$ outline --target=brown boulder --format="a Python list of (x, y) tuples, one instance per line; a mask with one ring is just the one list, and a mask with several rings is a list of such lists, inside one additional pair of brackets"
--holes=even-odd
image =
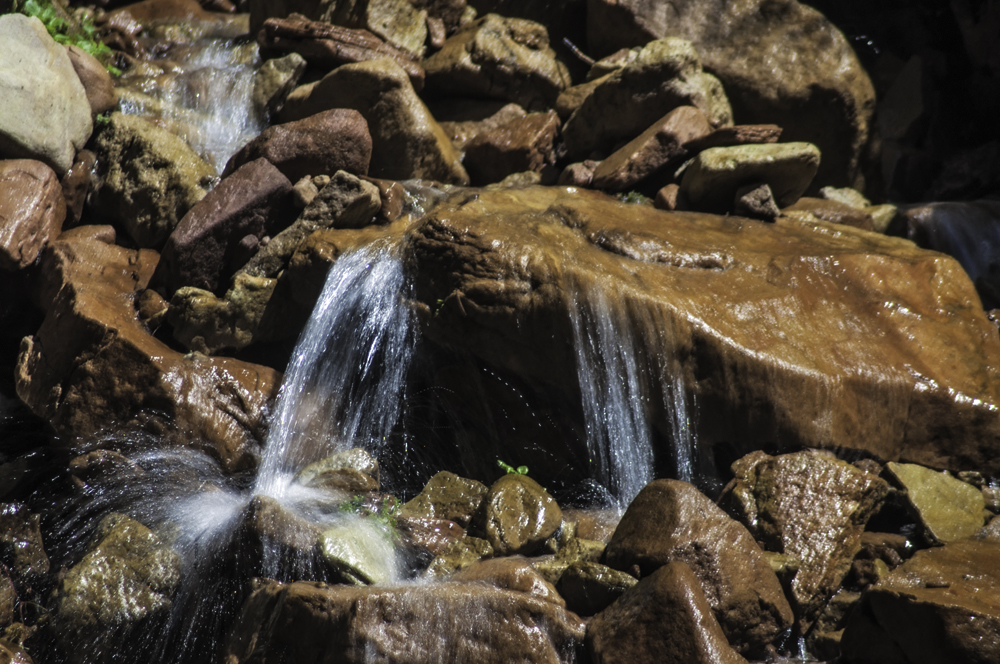
[(841, 641), (844, 661), (854, 664), (949, 664), (957, 662), (983, 663), (1000, 661), (1000, 546), (994, 541), (962, 540), (937, 548), (920, 551), (862, 596), (861, 602), (849, 619)]
[(637, 565), (643, 579), (670, 562), (682, 561), (694, 569), (716, 618), (730, 643), (741, 652), (759, 652), (792, 624), (793, 616), (777, 578), (750, 533), (690, 484), (672, 480), (654, 480), (639, 493), (626, 510), (605, 552), (605, 562), (615, 569), (628, 570)]
[[(480, 191), (473, 201), (466, 195), (444, 202), (412, 230), (405, 256), (428, 341), (466, 352), (569, 399), (579, 399), (576, 356), (568, 313), (571, 301), (610, 292), (644, 357), (661, 358), (657, 370), (678, 378), (700, 406), (692, 425), (703, 451), (723, 442), (734, 456), (769, 445), (855, 449), (882, 458), (957, 470), (976, 468), (987, 474), (1000, 474), (1000, 340), (962, 268), (950, 257), (916, 248), (907, 241), (846, 227), (779, 219), (773, 224), (697, 213), (670, 213), (639, 205), (628, 205), (588, 190), (536, 187), (518, 190)], [(672, 412), (658, 407), (669, 388), (651, 379), (650, 422), (659, 431), (671, 431)]]
[(367, 175), (372, 153), (372, 141), (364, 117), (355, 110), (337, 108), (320, 112), (299, 120), (269, 127), (232, 157), (223, 172), (223, 178), (233, 173), (243, 164), (264, 157), (293, 183), (308, 175), (332, 175), (340, 169), (359, 175)]
[(533, 113), (480, 133), (466, 144), (463, 162), (473, 183), (483, 185), (500, 181), (509, 175), (528, 171), (540, 172), (547, 166), (552, 166), (556, 160), (554, 144), (561, 123), (553, 110), (546, 113)]
[(586, 644), (594, 664), (743, 664), (747, 661), (730, 647), (722, 630), (712, 614), (712, 610), (695, 573), (684, 562), (671, 562), (642, 580), (613, 604), (595, 617), (587, 627)]
[(535, 550), (558, 529), (562, 521), (562, 513), (556, 501), (536, 482), (527, 476), (514, 473), (503, 476), (491, 486), (472, 525), (479, 531), (484, 533), (497, 555), (529, 554)]
[(65, 46), (71, 62), (84, 88), (91, 110), (92, 117), (111, 110), (118, 104), (113, 82), (109, 73), (102, 63), (77, 45), (73, 44)]
[(38, 160), (0, 160), (0, 190), (3, 194), (0, 198), (0, 269), (15, 271), (31, 265), (46, 244), (60, 234), (66, 215), (66, 207), (59, 181), (52, 169)]
[(294, 214), (291, 204), (292, 183), (268, 159), (260, 158), (244, 164), (227, 177), (184, 216), (168, 238), (157, 267), (156, 279), (165, 284), (169, 293), (186, 286), (215, 291), (226, 284), (231, 273), (241, 266), (235, 259), (239, 251), (238, 245), (248, 234), (259, 238), (274, 235), (292, 223)]
[(584, 636), (584, 625), (580, 619), (556, 604), (527, 593), (504, 590), (480, 583), (443, 583), (393, 588), (336, 586), (305, 582), (286, 584), (266, 582), (246, 602), (233, 628), (223, 659), (226, 664), (258, 662), (307, 662), (349, 664), (369, 662), (372, 652), (378, 652), (380, 661), (397, 664), (421, 664), (434, 661), (475, 662), (479, 664), (508, 664), (512, 662), (536, 662), (540, 664), (570, 664)]
[(167, 443), (198, 447), (214, 455), (227, 471), (254, 467), (264, 432), (266, 407), (277, 392), (281, 375), (271, 369), (228, 358), (212, 358), (178, 353), (149, 334), (138, 318), (131, 302), (146, 287), (159, 256), (151, 250), (129, 250), (83, 236), (53, 242), (43, 256), (39, 301), (47, 316), (35, 336), (23, 338), (16, 372), (17, 394), (37, 416), (44, 417), (65, 442), (75, 444), (91, 441), (117, 428), (142, 427), (162, 435)]
[(400, 514), (404, 516), (446, 519), (455, 522), (463, 527), (467, 527), (489, 490), (485, 485), (475, 480), (463, 478), (447, 471), (441, 471), (433, 476), (426, 484), (421, 492), (402, 507)]
[(487, 583), (503, 590), (525, 593), (565, 608), (567, 604), (553, 585), (544, 579), (526, 559), (518, 556), (481, 560), (458, 571), (449, 578), (450, 581), (461, 582), (480, 582)]
[(868, 519), (878, 509), (889, 490), (886, 482), (845, 462), (817, 453), (807, 451), (775, 457), (757, 455), (752, 463), (737, 462), (734, 466), (738, 481), (744, 482), (754, 498), (754, 518), (750, 528), (769, 550), (781, 552), (797, 559), (801, 565), (791, 584), (802, 633), (806, 632), (824, 605), (838, 590), (855, 556), (861, 549), (861, 537)]

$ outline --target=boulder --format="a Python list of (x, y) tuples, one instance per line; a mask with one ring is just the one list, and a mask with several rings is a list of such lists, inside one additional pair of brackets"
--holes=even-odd
[(277, 167), (288, 180), (295, 182), (306, 176), (331, 175), (341, 170), (358, 175), (367, 175), (372, 154), (372, 141), (365, 118), (355, 110), (337, 108), (317, 113), (296, 121), (271, 126), (233, 155), (223, 172), (224, 177), (233, 173), (244, 164), (263, 157)]
[(266, 339), (269, 335), (261, 329), (272, 324), (278, 314), (268, 307), (278, 281), (272, 279), (240, 273), (234, 278), (232, 286), (221, 299), (209, 291), (192, 287), (181, 287), (172, 296), (166, 316), (173, 329), (173, 337), (189, 350), (207, 355), (213, 355), (225, 349), (240, 350), (254, 342)]
[(492, 485), (484, 498), (473, 524), (478, 531), (484, 533), (497, 555), (529, 554), (535, 550), (558, 529), (562, 521), (562, 513), (556, 501), (536, 482), (527, 476), (514, 473), (503, 476)]
[(150, 335), (137, 316), (131, 300), (146, 287), (159, 256), (150, 250), (129, 250), (83, 234), (68, 234), (45, 249), (42, 260), (39, 302), (47, 316), (34, 336), (23, 338), (16, 370), (17, 395), (37, 415), (44, 418), (68, 446), (86, 443), (117, 429), (146, 428), (160, 435), (165, 444), (190, 445), (212, 453), (227, 471), (254, 467), (264, 432), (266, 410), (280, 383), (280, 374), (274, 370), (229, 358), (209, 358), (195, 354), (184, 356)]
[(696, 575), (688, 565), (682, 562), (671, 562), (644, 578), (609, 607), (594, 617), (587, 628), (586, 646), (594, 664), (743, 664), (747, 661), (730, 647), (722, 630), (712, 614), (712, 610)]
[(64, 47), (56, 43), (40, 20), (15, 13), (0, 15), (0, 94), (4, 101), (0, 108), (0, 159), (24, 158), (42, 161), (54, 169), (61, 177), (72, 165), (75, 153), (84, 147), (92, 133), (91, 109), (86, 92)]
[(239, 244), (248, 234), (258, 238), (272, 236), (285, 229), (294, 219), (291, 204), (292, 182), (266, 159), (260, 158), (246, 163), (225, 179), (204, 198), (189, 210), (171, 233), (163, 249), (155, 278), (167, 288), (168, 295), (185, 286), (214, 292), (227, 283), (231, 274), (239, 267)]
[(504, 99), (518, 104), (528, 110), (540, 111), (552, 107), (561, 91), (570, 85), (570, 75), (565, 66), (556, 59), (554, 51), (550, 48), (547, 30), (543, 25), (522, 19), (504, 17), (497, 14), (487, 14), (461, 29), (446, 41), (443, 47), (424, 61), (428, 89), (447, 95)]
[(450, 577), (448, 581), (461, 582), (480, 582), (489, 584), (500, 589), (528, 594), (561, 607), (566, 607), (566, 603), (554, 586), (543, 578), (527, 560), (518, 556), (480, 560), (458, 571)]
[(753, 522), (746, 524), (767, 549), (780, 552), (798, 559), (799, 568), (790, 584), (801, 631), (805, 633), (829, 599), (837, 592), (861, 547), (861, 537), (868, 519), (878, 510), (889, 489), (886, 482), (843, 461), (818, 453), (807, 451), (774, 457), (762, 454), (755, 455), (752, 461), (734, 463), (737, 481), (743, 483), (753, 498)]
[(448, 471), (440, 471), (428, 481), (421, 492), (401, 507), (400, 516), (406, 516), (445, 519), (455, 522), (461, 526), (467, 527), (483, 501), (488, 491), (485, 485), (475, 480), (463, 478)]
[(626, 573), (595, 562), (575, 562), (567, 567), (565, 571), (560, 575), (557, 587), (559, 592), (565, 600), (567, 607), (579, 615), (588, 616), (594, 615), (604, 610), (638, 582), (636, 578)]
[[(708, 459), (716, 451), (731, 458), (771, 445), (859, 450), (882, 459), (1000, 475), (1000, 374), (1000, 340), (959, 264), (942, 254), (920, 250), (907, 241), (840, 226), (780, 219), (774, 224), (692, 213), (672, 213), (620, 202), (590, 190), (537, 187), (518, 190), (480, 191), (476, 200), (458, 196), (434, 208), (412, 232), (404, 254), (426, 340), (454, 351), (466, 352), (545, 391), (551, 401), (561, 394), (579, 404), (577, 363), (568, 311), (570, 303), (612, 293), (622, 312), (619, 320), (646, 357), (662, 359), (647, 383), (650, 427), (670, 432), (673, 410), (659, 408), (676, 376), (700, 406), (690, 425)], [(589, 459), (582, 442), (572, 458)], [(673, 447), (653, 441), (663, 454), (673, 454)], [(573, 464), (559, 467), (568, 482)], [(515, 440), (504, 454), (516, 454)]]
[(443, 583), (391, 588), (379, 587), (328, 586), (304, 581), (285, 585), (266, 581), (246, 602), (231, 633), (223, 658), (226, 664), (250, 663), (274, 655), (284, 661), (340, 662), (354, 664), (370, 661), (371, 653), (378, 653), (379, 660), (398, 664), (452, 661), (503, 664), (511, 662), (536, 662), (540, 664), (568, 664), (576, 660), (575, 653), (585, 634), (582, 620), (555, 603), (527, 593), (505, 590), (481, 583)]
[(494, 552), (489, 542), (483, 539), (469, 536), (465, 536), (448, 544), (433, 558), (426, 571), (427, 578), (447, 577), (458, 571), (485, 559), (493, 558)]
[(66, 207), (59, 181), (52, 169), (38, 160), (0, 160), (0, 191), (4, 192), (0, 200), (0, 268), (10, 271), (22, 269), (34, 263), (44, 246), (60, 234), (66, 215)]
[(92, 55), (74, 43), (65, 47), (75, 70), (84, 88), (91, 111), (91, 115), (95, 117), (100, 114), (108, 112), (117, 106), (118, 102), (114, 89), (114, 84), (108, 71), (104, 65)]
[(115, 629), (120, 635), (142, 621), (164, 616), (171, 606), (171, 599), (180, 582), (181, 558), (146, 527), (125, 515), (113, 513), (102, 519), (83, 558), (67, 572), (58, 587), (53, 628), (59, 640), (72, 655), (71, 662), (106, 661), (101, 655), (102, 637)]
[(397, 180), (426, 178), (453, 184), (468, 184), (468, 176), (461, 164), (459, 154), (414, 90), (405, 71), (390, 59), (380, 59), (340, 66), (315, 84), (301, 87), (291, 94), (279, 116), (282, 121), (298, 120), (331, 108), (349, 108), (360, 112), (367, 122), (372, 141), (372, 160), (368, 173), (374, 177)]
[(319, 545), (323, 557), (332, 568), (337, 571), (345, 582), (357, 585), (369, 585), (389, 582), (396, 579), (396, 553), (390, 532), (386, 528), (367, 519), (356, 519), (344, 524), (325, 529), (319, 539)]
[(328, 71), (344, 64), (373, 60), (387, 57), (392, 59), (406, 71), (415, 90), (420, 91), (424, 84), (425, 72), (419, 61), (412, 54), (394, 47), (366, 30), (358, 30), (307, 19), (303, 15), (294, 14), (282, 19), (271, 18), (266, 20), (257, 40), (266, 52), (288, 52), (304, 59), (314, 66)]
[(344, 490), (354, 494), (378, 490), (380, 475), (378, 461), (360, 447), (337, 452), (326, 458), (308, 465), (296, 474), (295, 481), (305, 486), (320, 488), (331, 488)]
[(919, 552), (864, 594), (848, 620), (841, 642), (844, 661), (854, 664), (941, 664), (957, 662), (994, 662), (1000, 657), (1000, 547), (995, 541), (962, 540)]
[(275, 116), (280, 110), (289, 94), (298, 83), (307, 66), (306, 60), (299, 54), (294, 51), (284, 56), (267, 59), (260, 67), (255, 74), (252, 96), (252, 103), (258, 116), (269, 119)]
[(717, 620), (730, 643), (740, 652), (759, 652), (792, 625), (792, 612), (777, 578), (750, 533), (690, 484), (673, 480), (655, 480), (644, 488), (629, 505), (606, 549), (604, 562), (616, 569), (626, 571), (637, 567), (643, 579), (670, 562), (684, 562), (694, 570)]
[(737, 122), (746, 124), (775, 123), (783, 128), (782, 140), (816, 144), (825, 157), (816, 178), (816, 190), (825, 185), (864, 187), (863, 173), (871, 139), (875, 96), (873, 85), (845, 36), (817, 10), (795, 0), (748, 0), (740, 3), (717, 0), (685, 0), (681, 2), (662, 3), (639, 0), (587, 0), (588, 41), (592, 55), (599, 57), (621, 48), (642, 46), (654, 38), (675, 37), (691, 41), (707, 71), (718, 77), (725, 89)]
[(712, 148), (700, 152), (684, 173), (680, 186), (680, 192), (695, 209), (721, 213), (730, 210), (737, 190), (746, 185), (768, 184), (779, 207), (787, 207), (799, 199), (813, 180), (820, 163), (820, 152), (815, 146), (807, 143), (774, 143)]
[(886, 467), (887, 472), (904, 490), (909, 505), (919, 518), (926, 537), (933, 543), (945, 543), (971, 537), (983, 527), (983, 513), (985, 502), (982, 491), (976, 487), (943, 473), (914, 464), (902, 464), (890, 462)]
[(242, 268), (240, 272), (256, 277), (277, 277), (294, 253), (312, 233), (322, 229), (354, 229), (371, 223), (381, 206), (381, 197), (378, 187), (345, 171), (337, 171), (330, 180), (309, 203), (295, 222), (274, 237)]
[(634, 62), (611, 74), (598, 85), (566, 122), (563, 130), (568, 156), (573, 159), (587, 158), (593, 151), (611, 151), (619, 142), (630, 141), (651, 126), (667, 112), (679, 106), (693, 106), (702, 111), (713, 128), (733, 124), (732, 114), (722, 86), (716, 78), (702, 71), (701, 61), (691, 43), (681, 39), (668, 38), (651, 42), (642, 48)]
[(473, 183), (483, 185), (500, 181), (509, 175), (528, 171), (541, 172), (547, 167), (551, 168), (557, 159), (554, 143), (561, 123), (553, 110), (546, 113), (533, 113), (479, 133), (465, 145), (464, 165)]
[(189, 210), (204, 197), (215, 176), (214, 168), (204, 161), (179, 137), (139, 117), (115, 112), (95, 136), (93, 147), (99, 158), (101, 182), (92, 197), (95, 211), (122, 226), (138, 246), (145, 248), (159, 248)]
[(710, 134), (712, 129), (702, 112), (693, 106), (681, 106), (668, 113), (627, 144), (602, 161), (594, 171), (591, 184), (593, 188), (617, 192), (630, 190), (637, 184), (670, 163), (688, 156), (688, 144)]

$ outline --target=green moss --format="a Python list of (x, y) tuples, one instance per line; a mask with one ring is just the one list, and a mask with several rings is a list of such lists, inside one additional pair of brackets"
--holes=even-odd
[(96, 28), (88, 17), (79, 21), (71, 15), (58, 3), (47, 0), (24, 0), (23, 3), (15, 3), (14, 7), (21, 13), (39, 19), (56, 42), (60, 44), (77, 46), (103, 63), (110, 73), (119, 77), (122, 72), (110, 63), (115, 53), (99, 39)]

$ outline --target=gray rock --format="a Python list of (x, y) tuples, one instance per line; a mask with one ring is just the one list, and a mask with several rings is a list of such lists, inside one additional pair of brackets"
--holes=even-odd
[(528, 110), (544, 110), (552, 106), (561, 92), (570, 85), (570, 76), (565, 66), (555, 58), (555, 53), (549, 46), (548, 34), (544, 26), (527, 20), (503, 17), (496, 14), (488, 14), (462, 29), (446, 41), (442, 49), (424, 61), (428, 89), (455, 96), (484, 97), (503, 99), (516, 103)]
[(13, 13), (0, 15), (0, 99), (0, 158), (28, 158), (43, 161), (61, 175), (71, 168), (75, 153), (84, 147), (92, 132), (91, 110), (85, 90), (64, 47), (56, 43), (38, 19)]
[(102, 177), (100, 185), (94, 193), (94, 204), (97, 212), (121, 224), (135, 242), (142, 248), (159, 248), (189, 210), (204, 197), (215, 176), (215, 170), (202, 159), (179, 137), (139, 117), (116, 112), (112, 114), (108, 123), (99, 130), (94, 141), (94, 149), (98, 156)]
[(738, 188), (748, 184), (767, 184), (771, 189), (779, 207), (786, 207), (798, 200), (815, 177), (820, 161), (820, 152), (814, 145), (806, 143), (775, 143), (713, 148), (701, 152), (685, 171), (681, 183), (681, 192), (695, 209), (725, 213), (731, 206)]
[(378, 461), (362, 448), (353, 448), (348, 450), (341, 451), (305, 467), (296, 475), (295, 479), (298, 483), (312, 487), (330, 487), (344, 489), (356, 494), (361, 490), (355, 488), (352, 492), (354, 476), (362, 476), (358, 479), (367, 478), (369, 484), (374, 484), (365, 490), (377, 490), (379, 486), (380, 471)]
[(323, 531), (320, 540), (321, 553), (329, 565), (342, 575), (346, 581), (359, 585), (368, 585), (390, 581), (395, 577), (395, 549), (389, 533), (385, 528), (368, 520), (361, 519), (346, 525), (333, 527)]
[(271, 118), (281, 109), (288, 95), (294, 88), (305, 71), (307, 64), (305, 59), (297, 53), (291, 53), (283, 57), (270, 59), (264, 62), (255, 74), (252, 101), (255, 109), (261, 117)]
[(567, 121), (563, 129), (563, 135), (570, 158), (586, 158), (593, 150), (608, 150), (619, 142), (633, 139), (674, 108), (684, 105), (693, 106), (702, 111), (713, 127), (732, 125), (732, 112), (722, 86), (716, 78), (702, 71), (701, 60), (690, 42), (680, 39), (668, 38), (651, 42), (641, 49), (634, 62), (611, 74), (599, 84)]
[(779, 216), (781, 212), (776, 203), (770, 187), (766, 184), (757, 185), (751, 184), (737, 189), (733, 205), (734, 214), (767, 221), (773, 221)]

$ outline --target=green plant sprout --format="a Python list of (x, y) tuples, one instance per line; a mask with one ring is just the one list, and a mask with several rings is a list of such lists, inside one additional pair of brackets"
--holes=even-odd
[(357, 495), (339, 505), (340, 512), (353, 512), (362, 517), (371, 519), (391, 532), (395, 532), (397, 525), (397, 516), (403, 504), (393, 496), (387, 496), (382, 499), (381, 504), (373, 505), (366, 501), (366, 496)]
[(500, 460), (497, 461), (498, 466), (502, 469), (508, 474), (512, 474), (527, 475), (529, 471), (528, 467), (523, 465), (516, 468)]
[(58, 3), (44, 0), (26, 0), (18, 11), (26, 15), (37, 18), (41, 21), (52, 38), (58, 43), (64, 45), (75, 45), (99, 60), (112, 75), (119, 76), (123, 72), (109, 62), (115, 53), (99, 39), (96, 28), (88, 17), (78, 20), (72, 16)]

